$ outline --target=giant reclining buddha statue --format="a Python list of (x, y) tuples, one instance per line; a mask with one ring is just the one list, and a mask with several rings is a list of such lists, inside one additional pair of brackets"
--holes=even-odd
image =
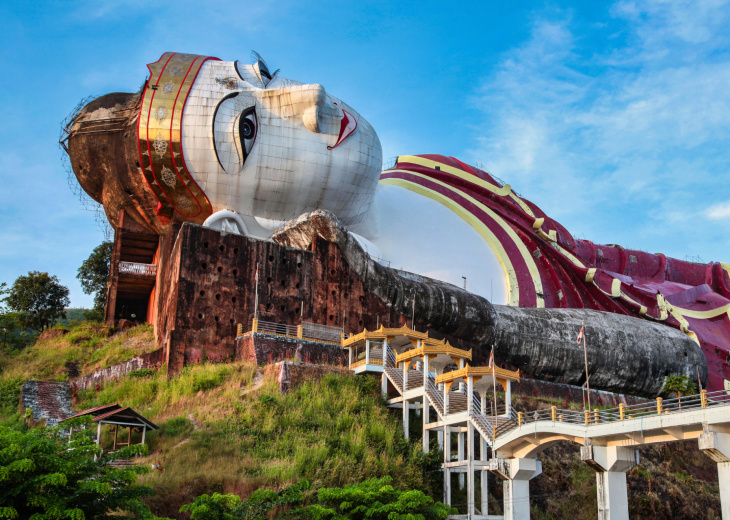
[(321, 84), (303, 84), (274, 73), (256, 53), (251, 64), (204, 56), (168, 52), (149, 66), (149, 77), (139, 93), (111, 93), (87, 103), (69, 124), (68, 148), (72, 167), (83, 189), (103, 206), (113, 227), (121, 209), (153, 233), (166, 234), (173, 223), (189, 222), (302, 248), (314, 233), (340, 244), (354, 264), (369, 265), (367, 277), (381, 298), (410, 315), (402, 287), (420, 291), (416, 309), (438, 325), (444, 301), (466, 302), (460, 315), (462, 338), (480, 346), (479, 360), (494, 346), (497, 360), (539, 378), (574, 384), (585, 382), (582, 348), (574, 341), (583, 320), (590, 335), (591, 387), (645, 395), (657, 395), (666, 376), (683, 374), (702, 381), (711, 391), (730, 387), (730, 266), (723, 263), (699, 264), (575, 238), (562, 226), (487, 172), (442, 155), (400, 155), (393, 166), (383, 172), (381, 144), (372, 126), (351, 106), (328, 93)]

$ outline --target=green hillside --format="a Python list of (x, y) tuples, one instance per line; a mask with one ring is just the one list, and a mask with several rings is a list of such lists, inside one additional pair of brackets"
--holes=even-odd
[[(373, 377), (337, 373), (311, 379), (281, 396), (272, 369), (243, 363), (197, 365), (185, 368), (179, 376), (168, 380), (165, 372), (145, 369), (104, 385), (102, 389), (78, 392), (76, 410), (113, 402), (133, 407), (160, 426), (160, 431), (148, 433), (149, 455), (139, 461), (154, 465), (155, 470), (139, 478), (156, 492), (148, 501), (155, 514), (172, 518), (189, 518), (178, 509), (202, 493), (235, 493), (245, 498), (258, 488), (280, 489), (307, 478), (313, 489), (357, 483), (374, 477), (391, 476), (396, 487), (422, 490), (440, 501), (442, 488), (439, 466), (443, 455), (434, 449), (429, 456), (422, 455), (418, 416), (411, 417), (412, 440), (403, 440), (400, 412), (387, 409), (379, 393), (379, 381)], [(23, 428), (17, 409), (20, 386), (25, 379), (68, 380), (70, 362), (83, 374), (155, 349), (151, 328), (143, 325), (108, 337), (77, 325), (65, 336), (36, 344), (20, 353), (0, 358), (0, 422)], [(698, 452), (696, 443), (689, 442), (642, 448), (642, 464), (628, 474), (632, 518), (720, 518), (715, 464)], [(579, 460), (578, 446), (561, 443), (541, 453), (544, 474), (531, 481), (533, 516), (540, 519), (596, 518), (595, 474)], [(556, 401), (517, 396), (514, 405), (525, 410), (548, 407)], [(491, 480), (490, 491), (495, 512), (500, 512), (501, 484)], [(464, 492), (453, 486), (453, 503), (463, 511)]]

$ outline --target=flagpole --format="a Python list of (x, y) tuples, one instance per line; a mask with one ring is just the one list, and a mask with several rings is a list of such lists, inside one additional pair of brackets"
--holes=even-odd
[(498, 412), (497, 408), (496, 391), (496, 380), (495, 369), (494, 350), (493, 346), (491, 359), (493, 378), (493, 388), (494, 410), (494, 414), (493, 437), (493, 441), (496, 437), (497, 418)]
[(259, 271), (259, 265), (258, 261), (256, 267), (255, 288), (255, 318), (258, 318), (259, 311), (258, 300), (258, 293)]
[(590, 399), (590, 394), (589, 377), (588, 368), (587, 351), (586, 336), (584, 328), (584, 323), (582, 322), (583, 339), (584, 351), (585, 364), (586, 378), (586, 383), (588, 410), (592, 409), (591, 408)]

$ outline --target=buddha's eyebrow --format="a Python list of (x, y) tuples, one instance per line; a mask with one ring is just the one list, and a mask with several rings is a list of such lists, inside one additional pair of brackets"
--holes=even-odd
[(281, 69), (277, 69), (273, 74), (269, 72), (269, 68), (265, 61), (258, 52), (252, 50), (251, 55), (254, 70), (258, 76), (265, 89), (278, 73)]

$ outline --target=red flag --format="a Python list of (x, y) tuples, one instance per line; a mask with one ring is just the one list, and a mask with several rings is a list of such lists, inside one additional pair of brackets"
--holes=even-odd
[(488, 366), (493, 366), (494, 361), (493, 348), (490, 353), (490, 357), (489, 359)]
[(577, 339), (577, 343), (580, 344), (583, 339), (584, 331), (584, 326), (582, 326), (578, 336)]

